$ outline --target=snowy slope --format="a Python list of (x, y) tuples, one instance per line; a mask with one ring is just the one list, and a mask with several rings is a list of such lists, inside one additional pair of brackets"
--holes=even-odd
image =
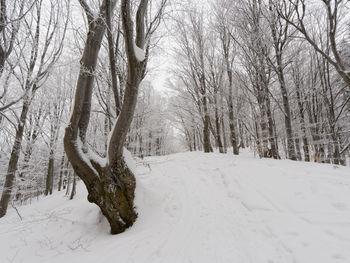
[(207, 154), (197, 152), (147, 158), (137, 166), (137, 188), (136, 201), (139, 217), (133, 228), (120, 235), (112, 236), (108, 234), (108, 225), (95, 206), (86, 201), (86, 192), (82, 183), (78, 187), (78, 194), (72, 202), (59, 193), (18, 209), (24, 218), (22, 222), (12, 208), (7, 216), (0, 220), (0, 262), (85, 262), (118, 262), (122, 263), (135, 262), (165, 263), (182, 262), (201, 262), (273, 263), (296, 262), (311, 263), (350, 262), (350, 169), (345, 167), (336, 168), (331, 165), (286, 161), (264, 160), (254, 159), (252, 155), (247, 153), (237, 157), (231, 155)]

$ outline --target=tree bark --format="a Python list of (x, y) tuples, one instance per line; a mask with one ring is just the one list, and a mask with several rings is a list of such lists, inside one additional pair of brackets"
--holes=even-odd
[(120, 94), (117, 82), (117, 76), (116, 61), (114, 48), (114, 44), (112, 30), (111, 20), (112, 10), (110, 2), (114, 0), (107, 0), (106, 3), (106, 15), (107, 33), (108, 47), (109, 55), (110, 73), (111, 75), (112, 89), (114, 96), (116, 115), (118, 116), (120, 112), (121, 107), (120, 98)]
[(60, 171), (58, 186), (58, 191), (61, 191), (63, 183), (63, 172), (65, 168), (64, 169), (65, 157), (64, 151), (61, 158)]
[(2, 194), (0, 202), (0, 218), (6, 215), (7, 210), (8, 206), (11, 196), (14, 184), (15, 178), (15, 173), (17, 170), (17, 166), (20, 155), (24, 132), (24, 128), (31, 101), (31, 98), (24, 98), (23, 104), (18, 126), (17, 127), (14, 144), (12, 148), (6, 176)]
[(281, 157), (279, 157), (276, 133), (275, 130), (276, 126), (272, 116), (270, 99), (267, 91), (268, 87), (265, 87), (266, 91), (265, 104), (266, 102), (266, 114), (268, 119), (268, 123), (269, 139), (271, 149), (269, 155), (275, 159), (279, 159)]
[[(233, 101), (232, 95), (230, 96), (229, 94), (228, 101), (228, 110), (229, 120), (230, 136), (231, 144), (233, 148), (233, 153), (234, 155), (238, 155), (239, 154), (239, 150), (237, 140), (236, 132), (234, 123), (235, 123), (234, 113), (233, 104), (232, 99)], [(230, 88), (231, 92), (229, 93), (232, 93), (232, 91)]]
[(296, 156), (298, 161), (301, 161), (302, 159), (300, 144), (300, 140), (297, 136), (295, 139), (295, 140)]
[(220, 153), (225, 153), (223, 145), (221, 138), (220, 120), (218, 110), (217, 97), (216, 99), (217, 94), (214, 94), (215, 98), (215, 120), (216, 136), (217, 144)]
[[(265, 157), (263, 158), (269, 157), (268, 142), (269, 138), (270, 140), (272, 136), (269, 136), (269, 127), (267, 118), (267, 111), (266, 98), (263, 91), (259, 90), (258, 95), (258, 102), (260, 110), (260, 123), (261, 133), (259, 137), (258, 138), (262, 156), (259, 157)], [(271, 135), (271, 131), (270, 134)]]
[[(83, 181), (88, 191), (88, 200), (98, 205), (110, 225), (112, 234), (120, 233), (132, 225), (137, 217), (133, 204), (136, 181), (132, 172), (128, 167), (123, 156), (123, 146), (132, 121), (136, 105), (139, 85), (144, 77), (147, 59), (140, 61), (136, 54), (137, 48), (143, 49), (145, 45), (145, 30), (144, 19), (148, 3), (148, 0), (141, 0), (136, 13), (136, 39), (134, 43), (134, 31), (131, 13), (130, 0), (121, 0), (121, 12), (128, 66), (128, 71), (123, 103), (118, 119), (112, 132), (107, 152), (107, 164), (104, 168), (95, 160), (89, 158), (86, 142), (86, 134), (90, 116), (91, 100), (95, 70), (98, 56), (106, 26), (104, 21), (106, 12), (106, 0), (101, 5), (98, 18), (94, 20), (89, 8), (84, 1), (80, 0), (90, 21), (88, 34), (81, 62), (81, 67), (78, 79), (74, 106), (70, 124), (66, 129), (64, 143), (66, 154), (76, 173)], [(115, 3), (110, 5), (112, 11)]]
[(203, 124), (203, 142), (204, 152), (208, 153), (212, 151), (210, 140), (210, 118), (207, 105), (207, 99), (205, 95), (203, 95), (203, 99), (202, 100), (204, 117)]
[(70, 195), (70, 199), (71, 201), (74, 197), (76, 193), (76, 175), (74, 172), (73, 177), (73, 181), (72, 190)]
[(51, 150), (49, 156), (48, 168), (47, 172), (46, 181), (46, 185), (44, 194), (47, 196), (47, 195), (51, 195), (53, 190), (53, 186), (54, 168), (54, 154), (53, 150)]
[(225, 129), (225, 124), (223, 112), (221, 116), (222, 132), (224, 147), (224, 152), (227, 153), (227, 143)]

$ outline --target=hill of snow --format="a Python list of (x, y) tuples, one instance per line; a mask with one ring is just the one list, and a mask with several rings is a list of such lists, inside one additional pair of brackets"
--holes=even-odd
[(334, 167), (333, 165), (261, 159), (255, 159), (250, 153), (243, 153), (240, 157), (218, 154), (207, 154), (197, 152), (147, 158), (138, 164), (136, 202), (139, 218), (133, 227), (122, 234), (115, 236), (109, 235), (109, 226), (95, 205), (88, 203), (84, 186), (80, 182), (75, 199), (71, 201), (60, 192), (32, 204), (18, 208), (23, 220), (21, 221), (14, 210), (10, 209), (7, 216), (0, 220), (0, 262), (32, 262), (101, 263), (118, 262), (123, 263), (140, 262), (159, 263), (188, 262), (197, 263), (229, 262), (278, 263), (291, 262), (313, 263), (350, 262), (350, 169), (346, 167)]

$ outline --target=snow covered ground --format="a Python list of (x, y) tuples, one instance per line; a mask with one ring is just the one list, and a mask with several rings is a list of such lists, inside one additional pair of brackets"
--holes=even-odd
[(96, 206), (88, 203), (86, 199), (86, 192), (82, 184), (78, 185), (77, 195), (73, 201), (68, 200), (62, 193), (58, 193), (27, 206), (19, 207), (23, 222), (12, 208), (6, 217), (0, 220), (0, 262), (66, 262), (102, 263), (117, 262), (123, 263), (140, 262), (158, 263), (189, 262), (195, 263), (232, 262), (274, 263), (295, 262), (311, 263), (350, 262), (350, 168), (322, 164), (256, 159), (249, 153), (244, 153), (239, 157), (217, 154), (206, 154), (197, 152), (176, 154), (162, 157), (150, 157), (139, 163), (137, 169), (137, 186), (136, 203), (139, 214), (139, 218), (133, 227), (121, 235), (114, 236), (108, 235), (109, 227)]

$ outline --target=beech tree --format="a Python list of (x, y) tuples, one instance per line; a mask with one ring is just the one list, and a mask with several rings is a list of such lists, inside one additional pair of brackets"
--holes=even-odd
[[(134, 206), (134, 194), (136, 183), (134, 175), (125, 159), (126, 154), (123, 148), (128, 131), (131, 124), (136, 106), (139, 86), (144, 76), (148, 59), (144, 51), (149, 44), (150, 34), (156, 29), (151, 26), (158, 23), (150, 23), (151, 27), (147, 28), (145, 20), (148, 8), (148, 0), (141, 0), (137, 7), (135, 29), (132, 17), (131, 0), (122, 0), (120, 4), (120, 14), (122, 22), (124, 40), (128, 71), (127, 72), (125, 90), (123, 96), (123, 101), (120, 112), (111, 132), (107, 150), (107, 156), (105, 162), (101, 162), (98, 158), (94, 158), (94, 152), (87, 146), (87, 130), (90, 118), (92, 93), (96, 66), (100, 48), (107, 26), (105, 22), (108, 8), (112, 12), (116, 5), (116, 1), (104, 0), (100, 6), (97, 15), (84, 0), (79, 0), (88, 20), (88, 32), (81, 60), (81, 65), (77, 83), (76, 91), (72, 115), (69, 124), (66, 129), (64, 139), (64, 145), (67, 156), (76, 173), (83, 181), (88, 191), (88, 201), (97, 204), (110, 224), (112, 234), (120, 233), (133, 224), (137, 216)], [(154, 21), (159, 20), (165, 6), (163, 1)]]

